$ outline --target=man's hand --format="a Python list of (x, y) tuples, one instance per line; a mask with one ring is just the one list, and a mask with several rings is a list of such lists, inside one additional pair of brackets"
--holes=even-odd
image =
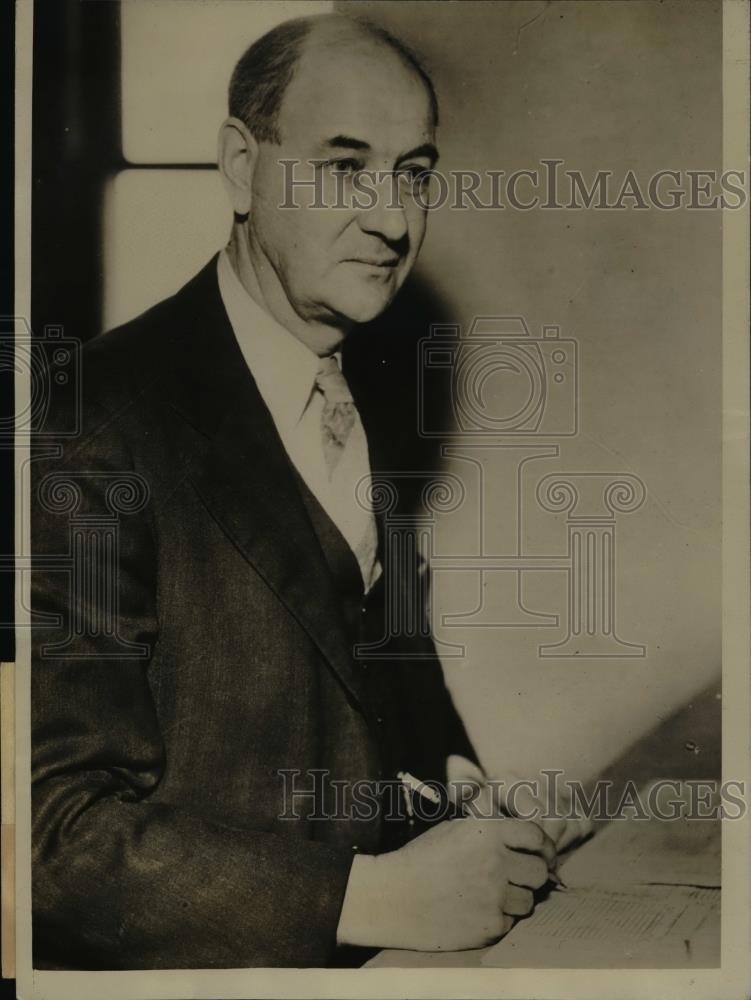
[(558, 786), (554, 814), (550, 815), (550, 806), (534, 795), (527, 782), (521, 780), (520, 774), (506, 773), (502, 782), (496, 780), (488, 784), (484, 771), (474, 763), (459, 755), (450, 755), (447, 760), (447, 775), (449, 788), (454, 788), (453, 798), (464, 803), (470, 813), (480, 817), (486, 817), (502, 813), (513, 815), (537, 823), (559, 852), (589, 835), (593, 829), (591, 821), (582, 817), (574, 818), (571, 814), (571, 796), (565, 784)]
[[(537, 816), (536, 822), (553, 842), (558, 853), (590, 835), (594, 827), (590, 819), (571, 816), (571, 795), (565, 786), (559, 788), (555, 805), (554, 815), (548, 815), (551, 811), (550, 806), (534, 795), (530, 789), (518, 776), (508, 775), (504, 786), (497, 797), (499, 807), (508, 814), (523, 817)], [(512, 797), (508, 793), (517, 783)]]
[(530, 912), (533, 906), (532, 890), (541, 887), (548, 879), (550, 843), (536, 824), (515, 819), (485, 819), (467, 818), (443, 822), (396, 851), (378, 856), (356, 856), (352, 868), (338, 928), (337, 943), (428, 951), (458, 950), (482, 947), (503, 936), (513, 924), (513, 918)]

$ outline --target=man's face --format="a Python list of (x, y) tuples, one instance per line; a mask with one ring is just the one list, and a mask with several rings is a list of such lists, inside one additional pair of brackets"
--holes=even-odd
[[(281, 144), (261, 143), (253, 181), (251, 210), (248, 222), (252, 246), (271, 264), (293, 309), (305, 320), (332, 324), (368, 322), (382, 312), (394, 297), (413, 265), (425, 235), (426, 213), (422, 197), (415, 195), (413, 177), (435, 164), (434, 131), (429, 97), (424, 83), (388, 47), (356, 38), (350, 45), (325, 46), (312, 44), (305, 50), (283, 100), (279, 122)], [(295, 160), (294, 179), (312, 181), (317, 173), (318, 189), (328, 207), (314, 207), (316, 188), (290, 187), (291, 169), (282, 167), (281, 160)], [(360, 208), (351, 199), (358, 179), (368, 181), (372, 194), (360, 196)], [(384, 172), (379, 185), (369, 172)], [(278, 208), (285, 200), (299, 207)], [(310, 160), (325, 161), (313, 168)]]

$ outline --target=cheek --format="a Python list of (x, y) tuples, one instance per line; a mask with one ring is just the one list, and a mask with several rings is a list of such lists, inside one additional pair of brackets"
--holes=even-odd
[(425, 236), (427, 224), (427, 211), (414, 204), (413, 204), (406, 208), (406, 216), (410, 247), (409, 254), (409, 258), (412, 262), (419, 252)]
[(295, 262), (304, 255), (310, 243), (311, 235), (309, 231), (315, 222), (310, 217), (315, 214), (301, 205), (301, 198), (297, 198), (296, 204), (285, 205), (284, 190), (277, 163), (260, 165), (255, 177), (251, 211), (252, 223), (269, 257), (289, 267), (294, 267)]
[(294, 245), (295, 252), (300, 256), (308, 259), (313, 263), (317, 262), (316, 270), (321, 270), (336, 260), (337, 242), (345, 222), (341, 214), (331, 210), (310, 208), (291, 209), (287, 214), (290, 218), (284, 219), (289, 239)]
[(264, 217), (263, 236), (266, 249), (269, 256), (277, 261), (286, 276), (286, 280), (293, 285), (301, 288), (316, 280), (316, 275), (320, 273), (324, 258), (320, 248), (320, 240), (316, 232), (316, 221), (312, 213), (304, 209), (280, 209), (268, 214)]

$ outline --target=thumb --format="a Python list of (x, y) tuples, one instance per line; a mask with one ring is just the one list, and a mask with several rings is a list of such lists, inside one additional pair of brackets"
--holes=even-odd
[(453, 804), (470, 815), (489, 817), (496, 814), (491, 791), (487, 786), (485, 773), (480, 767), (468, 759), (458, 755), (450, 755), (447, 759), (447, 793)]

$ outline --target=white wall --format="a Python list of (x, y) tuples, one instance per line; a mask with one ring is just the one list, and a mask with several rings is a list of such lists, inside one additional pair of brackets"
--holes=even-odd
[[(438, 211), (432, 215), (419, 271), (466, 333), (476, 314), (521, 314), (538, 338), (543, 324), (560, 324), (562, 336), (577, 338), (581, 353), (581, 430), (574, 439), (542, 438), (560, 444), (560, 459), (533, 463), (523, 504), (529, 523), (525, 544), (532, 553), (564, 553), (567, 541), (564, 517), (540, 512), (532, 492), (536, 478), (551, 471), (630, 472), (644, 481), (648, 496), (641, 510), (618, 519), (617, 615), (622, 638), (648, 646), (645, 659), (542, 660), (536, 647), (561, 637), (561, 631), (523, 628), (438, 630), (446, 639), (466, 644), (466, 663), (448, 669), (453, 688), (486, 764), (494, 771), (554, 766), (592, 774), (717, 676), (720, 668), (721, 218), (713, 211)], [(710, 2), (455, 3), (376, 3), (336, 5), (378, 20), (421, 51), (435, 80), (441, 105), (440, 164), (443, 169), (533, 169), (542, 158), (557, 158), (588, 176), (607, 168), (620, 178), (632, 167), (643, 181), (658, 169), (721, 169), (721, 24), (719, 4)], [(563, 574), (539, 573), (528, 577), (523, 598), (534, 609), (565, 612)], [(464, 466), (453, 465), (469, 490), (469, 500), (444, 530), (442, 545), (463, 537), (469, 552), (477, 518), (477, 485)], [(437, 576), (439, 614), (471, 608), (477, 591), (470, 575), (448, 579)], [(503, 536), (516, 486), (499, 457), (493, 467), (499, 478), (488, 501), (496, 510), (495, 530)]]

